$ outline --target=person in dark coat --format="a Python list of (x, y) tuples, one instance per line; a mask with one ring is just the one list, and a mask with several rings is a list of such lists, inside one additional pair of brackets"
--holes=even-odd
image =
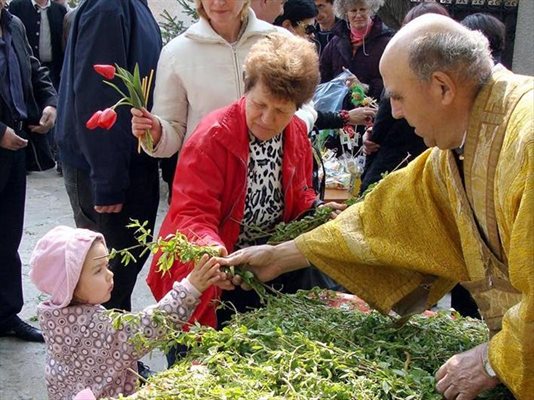
[[(388, 97), (380, 102), (373, 128), (364, 135), (363, 148), (366, 158), (366, 163), (362, 177), (362, 183), (360, 189), (360, 195), (372, 184), (381, 180), (383, 174), (405, 166), (420, 154), (427, 149), (421, 137), (419, 137), (405, 119), (395, 119), (391, 113), (391, 104)], [(449, 16), (448, 11), (438, 3), (421, 3), (409, 10), (403, 21), (403, 25), (424, 14), (432, 13)]]
[(323, 50), (333, 36), (332, 29), (340, 19), (335, 16), (334, 9), (334, 0), (315, 0), (315, 4), (318, 10), (318, 14), (316, 18), (316, 27), (315, 38), (319, 44), (319, 53), (321, 54)]
[[(380, 104), (375, 119), (372, 130), (372, 143), (368, 140), (364, 140), (364, 151), (366, 154), (366, 163), (362, 177), (362, 181), (360, 191), (360, 195), (372, 184), (381, 180), (383, 174), (405, 166), (417, 156), (427, 149), (422, 138), (416, 135), (405, 119), (395, 120), (391, 115), (391, 105), (389, 99), (383, 99)], [(369, 151), (370, 145), (373, 150), (378, 149), (373, 152)]]
[[(67, 11), (65, 7), (50, 0), (12, 0), (9, 5), (9, 12), (18, 17), (24, 24), (27, 36), (34, 55), (50, 72), (50, 77), (56, 90), (58, 90), (64, 53), (62, 44), (63, 30), (63, 20)], [(38, 146), (42, 148), (41, 160), (37, 159), (32, 145), (27, 147), (26, 164), (27, 171), (40, 171), (52, 168), (56, 165), (58, 171), (61, 175), (61, 167), (54, 136), (53, 128), (46, 136), (47, 141), (39, 141)]]
[(43, 337), (39, 330), (21, 320), (17, 314), (21, 311), (23, 304), (22, 281), (22, 265), (18, 252), (23, 230), (26, 187), (25, 149), (28, 144), (28, 131), (41, 135), (48, 132), (55, 122), (57, 97), (47, 71), (32, 54), (22, 22), (4, 9), (5, 0), (0, 0), (0, 221), (2, 225), (0, 233), (0, 336), (13, 336), (29, 341), (43, 342)]
[(59, 84), (64, 55), (62, 44), (63, 30), (63, 23), (64, 17), (67, 11), (65, 7), (57, 3), (50, 0), (12, 0), (9, 5), (9, 12), (19, 18), (23, 23), (26, 29), (26, 33), (34, 55), (42, 64), (50, 70), (50, 76), (57, 91)]
[[(116, 124), (109, 130), (99, 129), (92, 131), (86, 128), (86, 121), (97, 111), (110, 107), (118, 101), (120, 96), (117, 92), (102, 82), (103, 78), (94, 71), (93, 64), (116, 64), (132, 72), (138, 63), (141, 77), (148, 76), (151, 70), (155, 70), (162, 45), (159, 28), (145, 0), (93, 0), (83, 2), (77, 9), (71, 27), (65, 53), (65, 60), (59, 94), (59, 106), (57, 134), (62, 159), (65, 184), (77, 227), (90, 229), (102, 233), (110, 247), (120, 249), (135, 245), (134, 232), (126, 227), (130, 222), (130, 218), (148, 222), (147, 227), (153, 231), (159, 199), (159, 181), (157, 159), (150, 157), (145, 152), (137, 153), (137, 141), (131, 133), (130, 115), (128, 107), (117, 108), (118, 118)], [(117, 259), (110, 260), (110, 266), (115, 275), (115, 283), (110, 302), (103, 304), (108, 308), (131, 309), (131, 296), (137, 277), (149, 254), (139, 257), (141, 251), (133, 253), (137, 260), (126, 267)], [(151, 97), (147, 108), (151, 108)]]
[(341, 19), (331, 31), (335, 34), (321, 54), (320, 64), (321, 82), (328, 82), (344, 71), (343, 67), (348, 69), (363, 83), (369, 85), (368, 95), (378, 100), (383, 90), (383, 82), (378, 68), (380, 59), (385, 48), (394, 33), (384, 25), (378, 16), (374, 15), (383, 2), (382, 0), (336, 0), (334, 6), (337, 14)]

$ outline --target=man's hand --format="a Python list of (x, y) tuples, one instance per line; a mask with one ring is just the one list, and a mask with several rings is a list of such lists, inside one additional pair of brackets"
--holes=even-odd
[(0, 142), (0, 147), (5, 149), (14, 151), (19, 150), (27, 146), (28, 141), (24, 139), (17, 135), (13, 129), (7, 127), (5, 132), (3, 136), (1, 137)]
[(45, 134), (50, 131), (50, 129), (54, 126), (56, 119), (56, 108), (51, 106), (46, 106), (43, 111), (41, 118), (38, 125), (30, 125), (28, 126), (32, 132), (41, 134)]
[(331, 208), (333, 210), (331, 214), (331, 219), (335, 219), (339, 214), (347, 208), (347, 204), (345, 204), (334, 202), (330, 202), (319, 205), (318, 208), (327, 207)]
[[(221, 266), (241, 266), (253, 272), (258, 279), (263, 282), (271, 280), (280, 275), (282, 272), (276, 264), (275, 251), (275, 247), (270, 245), (263, 245), (259, 246), (253, 246), (239, 250), (224, 258), (219, 258), (218, 261)], [(241, 280), (236, 277), (232, 282), (236, 286), (241, 285)], [(227, 289), (226, 285), (223, 286), (219, 285), (222, 289)]]
[(102, 214), (105, 213), (119, 213), (122, 211), (123, 203), (118, 204), (103, 206), (94, 206), (95, 211)]
[(487, 375), (484, 369), (483, 362), (483, 356), (487, 349), (487, 343), (483, 343), (470, 350), (453, 356), (437, 371), (436, 376), (437, 383), (436, 388), (438, 392), (443, 394), (444, 398), (448, 400), (470, 400), (474, 399), (482, 392), (496, 386), (499, 382), (499, 378), (492, 378)]

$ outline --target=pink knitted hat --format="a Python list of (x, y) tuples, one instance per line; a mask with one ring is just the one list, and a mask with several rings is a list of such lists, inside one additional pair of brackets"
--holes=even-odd
[(50, 295), (49, 306), (60, 308), (68, 306), (71, 302), (86, 256), (94, 241), (100, 239), (105, 244), (104, 237), (99, 233), (84, 229), (78, 229), (65, 226), (57, 226), (44, 235), (37, 243), (32, 253), (30, 261), (31, 270), (30, 277), (32, 281), (40, 291)]

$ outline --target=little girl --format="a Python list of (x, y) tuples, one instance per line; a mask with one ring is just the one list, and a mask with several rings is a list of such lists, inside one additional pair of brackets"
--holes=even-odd
[(80, 391), (89, 387), (97, 398), (131, 394), (136, 390), (137, 376), (129, 370), (137, 371), (137, 361), (151, 349), (138, 350), (128, 339), (140, 331), (148, 338), (157, 338), (162, 332), (152, 320), (151, 315), (154, 309), (167, 313), (178, 329), (189, 320), (190, 316), (197, 304), (200, 294), (211, 285), (224, 278), (224, 274), (219, 271), (219, 266), (214, 260), (204, 256), (187, 277), (174, 283), (173, 287), (160, 302), (140, 312), (139, 325), (135, 326), (129, 324), (119, 329), (114, 329), (110, 318), (100, 304), (109, 300), (113, 286), (113, 274), (108, 268), (108, 252), (102, 235), (89, 230), (58, 226), (47, 233), (37, 244), (31, 256), (31, 279), (38, 289), (50, 295), (50, 299), (38, 305), (38, 317), (47, 347), (45, 375), (50, 400), (70, 400)]

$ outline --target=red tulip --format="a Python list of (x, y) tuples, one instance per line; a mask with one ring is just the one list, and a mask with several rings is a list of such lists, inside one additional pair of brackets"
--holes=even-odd
[(93, 67), (96, 72), (108, 80), (112, 80), (115, 76), (116, 68), (112, 65), (105, 65), (97, 64), (93, 66)]
[(92, 130), (96, 129), (99, 125), (99, 121), (101, 116), (103, 112), (100, 110), (96, 112), (95, 112), (86, 123), (86, 127), (91, 130)]
[(113, 108), (108, 108), (103, 111), (102, 112), (98, 120), (98, 126), (107, 130), (111, 129), (112, 127), (115, 123), (117, 119), (117, 114), (114, 110)]

